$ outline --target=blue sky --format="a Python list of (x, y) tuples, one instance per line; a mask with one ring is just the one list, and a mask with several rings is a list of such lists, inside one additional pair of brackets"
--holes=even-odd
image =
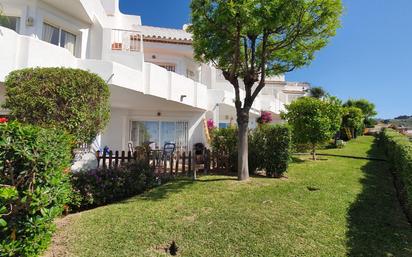
[[(337, 36), (332, 39), (329, 45), (318, 53), (315, 61), (307, 67), (286, 74), (287, 79), (291, 81), (306, 81), (314, 85), (323, 87), (333, 95), (345, 100), (349, 98), (366, 98), (376, 104), (379, 117), (388, 118), (404, 114), (412, 115), (412, 17), (410, 13), (412, 9), (412, 0), (344, 0), (345, 12), (342, 18), (342, 28), (338, 30)], [(128, 14), (141, 15), (143, 24), (147, 25), (176, 28), (181, 28), (184, 23), (189, 23), (189, 0), (120, 0), (121, 11)]]

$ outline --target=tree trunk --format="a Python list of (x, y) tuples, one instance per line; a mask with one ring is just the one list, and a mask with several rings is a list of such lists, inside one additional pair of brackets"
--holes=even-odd
[(248, 155), (248, 130), (249, 112), (242, 111), (238, 113), (238, 144), (239, 142), (238, 149), (238, 180), (243, 181), (248, 179), (249, 178)]
[(315, 162), (316, 160), (316, 145), (314, 144), (312, 144), (312, 158)]

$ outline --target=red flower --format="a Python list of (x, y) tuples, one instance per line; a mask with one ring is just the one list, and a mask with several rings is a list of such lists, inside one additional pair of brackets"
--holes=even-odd
[(0, 118), (0, 123), (4, 123), (8, 122), (8, 119), (6, 118)]

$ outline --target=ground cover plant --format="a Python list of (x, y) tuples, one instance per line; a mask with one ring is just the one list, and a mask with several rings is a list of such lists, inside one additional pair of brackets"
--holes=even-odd
[[(270, 179), (259, 177), (252, 177), (248, 182), (238, 182), (236, 177), (224, 176), (210, 176), (200, 177), (198, 181), (186, 180), (175, 180), (141, 195), (119, 203), (98, 208), (82, 213), (69, 216), (62, 220), (54, 245), (50, 250), (50, 256), (113, 256), (168, 256), (166, 251), (175, 240), (178, 256), (337, 256), (412, 256), (412, 230), (398, 204), (389, 169), (389, 164), (384, 162), (328, 156), (323, 156), (316, 162), (307, 157), (297, 156), (295, 162), (291, 164), (288, 170), (288, 179)], [(344, 149), (319, 150), (320, 152), (363, 157), (377, 157), (382, 155), (374, 143), (374, 137), (359, 137), (349, 142)]]

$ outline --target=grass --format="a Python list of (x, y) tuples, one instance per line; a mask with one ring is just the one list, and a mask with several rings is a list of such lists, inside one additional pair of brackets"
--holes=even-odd
[[(179, 248), (178, 256), (398, 256), (412, 256), (412, 229), (402, 213), (396, 198), (388, 166), (385, 162), (325, 156), (315, 162), (299, 156), (300, 161), (291, 164), (287, 179), (252, 178), (249, 182), (237, 182), (234, 177), (220, 176), (205, 176), (194, 182), (186, 180), (178, 180), (159, 187), (141, 196), (135, 197), (123, 202), (69, 216), (60, 221), (65, 224), (59, 228), (52, 251), (57, 251), (57, 256), (168, 256), (163, 249), (174, 240)], [(371, 137), (361, 137), (349, 144), (343, 149), (321, 151), (327, 153), (361, 156), (380, 156)]]

